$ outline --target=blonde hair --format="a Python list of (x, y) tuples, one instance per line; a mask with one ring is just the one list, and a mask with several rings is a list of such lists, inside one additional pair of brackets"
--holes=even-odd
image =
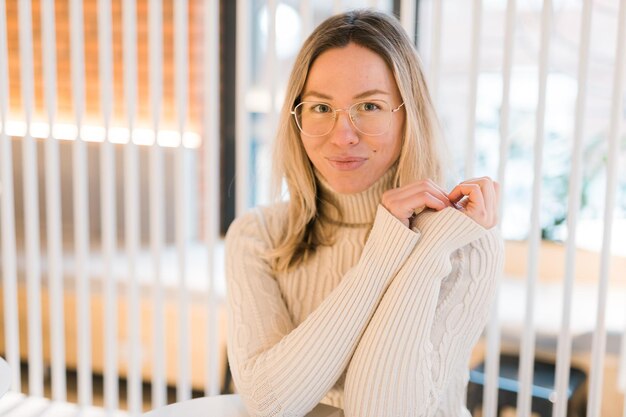
[(319, 25), (307, 39), (299, 52), (291, 73), (274, 146), (274, 185), (279, 191), (285, 179), (289, 194), (287, 217), (284, 233), (268, 256), (275, 271), (284, 272), (300, 264), (317, 246), (331, 243), (332, 235), (327, 228), (320, 227), (321, 206), (332, 206), (332, 202), (320, 200), (313, 167), (301, 142), (299, 130), (290, 112), (299, 101), (311, 65), (318, 56), (329, 49), (346, 47), (350, 42), (368, 48), (379, 55), (390, 68), (405, 106), (406, 115), (400, 155), (393, 186), (398, 187), (420, 179), (429, 178), (440, 183), (442, 178), (438, 148), (439, 144), (438, 124), (418, 55), (412, 43), (397, 19), (383, 13), (371, 10), (355, 10), (330, 17)]

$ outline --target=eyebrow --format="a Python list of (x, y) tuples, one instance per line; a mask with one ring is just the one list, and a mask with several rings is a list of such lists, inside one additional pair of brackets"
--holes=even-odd
[[(371, 89), (358, 94), (353, 97), (355, 99), (359, 99), (378, 94), (389, 95), (391, 94), (386, 91), (378, 89)], [(310, 91), (303, 95), (303, 98), (310, 96), (315, 96), (315, 97), (327, 100), (332, 100), (332, 96), (315, 91)]]

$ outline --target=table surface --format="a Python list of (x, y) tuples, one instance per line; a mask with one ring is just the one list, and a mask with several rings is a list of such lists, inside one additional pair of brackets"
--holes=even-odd
[[(192, 417), (247, 417), (249, 416), (242, 401), (238, 395), (222, 395), (220, 396), (206, 397), (180, 402), (156, 409), (144, 414), (144, 417), (175, 417), (179, 416)], [(318, 404), (311, 412), (306, 415), (306, 417), (343, 417), (342, 410), (322, 404)]]
[(10, 369), (8, 363), (4, 359), (0, 357), (0, 398), (9, 390), (10, 386)]
[[(545, 353), (555, 351), (562, 324), (561, 317), (563, 306), (563, 282), (539, 282), (537, 285), (534, 304), (535, 330), (537, 348)], [(500, 282), (499, 309), (499, 318), (502, 340), (514, 348), (519, 345), (525, 324), (526, 309), (525, 298), (527, 287), (525, 279), (521, 278), (504, 277)], [(578, 353), (591, 352), (593, 333), (596, 328), (596, 317), (598, 289), (596, 284), (586, 283), (577, 283), (573, 289), (571, 303), (571, 315), (570, 320), (573, 350)], [(626, 289), (613, 288), (607, 293), (605, 320), (607, 335), (607, 351), (613, 354), (620, 354), (622, 334), (626, 325), (626, 318), (623, 305), (626, 298)]]

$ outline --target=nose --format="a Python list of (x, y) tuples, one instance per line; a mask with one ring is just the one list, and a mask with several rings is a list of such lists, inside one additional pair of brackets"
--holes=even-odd
[(331, 134), (331, 141), (339, 146), (352, 145), (358, 143), (359, 139), (358, 133), (353, 124), (347, 111), (337, 111), (337, 118)]

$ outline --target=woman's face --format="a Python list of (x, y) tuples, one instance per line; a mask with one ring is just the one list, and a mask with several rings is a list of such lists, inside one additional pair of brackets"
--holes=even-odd
[[(367, 135), (357, 130), (350, 120), (347, 111), (339, 111), (331, 132), (321, 136), (307, 136), (304, 132), (300, 135), (307, 155), (317, 170), (337, 193), (357, 193), (365, 190), (373, 184), (393, 165), (400, 155), (402, 134), (405, 117), (404, 107), (399, 110), (390, 114), (391, 122), (388, 131), (379, 135)], [(402, 101), (392, 73), (382, 58), (369, 49), (350, 43), (346, 47), (330, 49), (319, 55), (311, 66), (301, 98), (302, 102), (323, 102), (335, 109), (347, 109), (357, 102), (366, 102), (358, 108), (366, 112), (375, 109), (377, 100), (385, 100), (393, 110), (401, 105)], [(318, 113), (330, 111), (327, 106), (318, 106), (310, 111)]]

